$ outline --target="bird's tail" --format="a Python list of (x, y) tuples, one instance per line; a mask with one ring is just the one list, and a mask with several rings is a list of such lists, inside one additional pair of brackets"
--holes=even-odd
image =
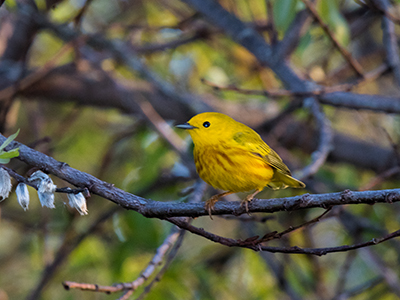
[(276, 190), (277, 189), (283, 189), (288, 187), (297, 188), (305, 188), (306, 185), (302, 182), (298, 180), (287, 174), (284, 174), (278, 171), (276, 171), (273, 177), (271, 182), (269, 182), (267, 186), (272, 189)]

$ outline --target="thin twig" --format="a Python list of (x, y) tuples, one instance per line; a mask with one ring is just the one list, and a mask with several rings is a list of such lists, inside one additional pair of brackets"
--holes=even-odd
[(395, 175), (400, 173), (400, 166), (395, 166), (391, 168), (380, 174), (379, 174), (373, 178), (368, 182), (359, 188), (359, 191), (364, 191), (369, 190), (376, 186), (380, 184), (385, 180)]
[(312, 3), (308, 0), (302, 0), (302, 1), (313, 16), (315, 20), (319, 23), (322, 28), (326, 33), (331, 41), (338, 50), (353, 69), (356, 73), (358, 76), (363, 77), (363, 70), (360, 64), (351, 56), (350, 52), (345, 49), (345, 48), (341, 46), (337, 39), (335, 38), (334, 34), (330, 29), (326, 23), (322, 20), (315, 8), (313, 3)]
[[(161, 265), (165, 257), (164, 265), (151, 282), (146, 287), (144, 291), (139, 298), (148, 293), (154, 284), (159, 281), (161, 277), (168, 268), (176, 254), (182, 243), (185, 231), (174, 226), (171, 230), (171, 232), (166, 238), (156, 251), (156, 253), (146, 267), (140, 274), (137, 279), (131, 282), (118, 284), (111, 286), (101, 286), (94, 284), (80, 283), (69, 281), (65, 281), (63, 284), (66, 289), (76, 289), (92, 291), (96, 292), (113, 293), (121, 291), (125, 292), (118, 300), (127, 299), (141, 286), (145, 284), (156, 271), (159, 265)], [(197, 180), (194, 190), (190, 197), (189, 202), (195, 203), (200, 201), (204, 193), (206, 185), (203, 181)], [(183, 218), (185, 222), (191, 223), (190, 218)]]
[(63, 282), (64, 288), (68, 290), (71, 289), (76, 289), (92, 291), (96, 292), (113, 293), (122, 291), (126, 290), (130, 290), (134, 291), (140, 286), (144, 284), (155, 271), (157, 267), (161, 264), (163, 259), (166, 254), (176, 242), (181, 233), (181, 230), (177, 230), (174, 228), (164, 241), (158, 248), (155, 254), (152, 259), (136, 280), (128, 283), (122, 283), (111, 286), (102, 286), (95, 284), (80, 283), (76, 282), (68, 281)]
[(274, 253), (297, 254), (308, 254), (320, 256), (325, 255), (329, 253), (344, 252), (379, 244), (386, 241), (400, 236), (400, 230), (395, 231), (380, 238), (374, 238), (366, 242), (349, 245), (345, 245), (333, 247), (319, 248), (301, 248), (296, 246), (292, 247), (275, 247), (263, 246), (259, 244), (250, 242), (253, 240), (255, 243), (258, 239), (258, 237), (250, 238), (244, 241), (223, 237), (206, 231), (202, 228), (198, 228), (184, 221), (180, 218), (170, 218), (165, 219), (181, 228), (189, 231), (194, 234), (198, 235), (217, 243), (230, 247), (236, 247), (247, 248), (256, 251), (265, 251)]
[(320, 219), (324, 217), (329, 211), (330, 213), (331, 208), (329, 208), (326, 210), (320, 215), (316, 217), (311, 220), (294, 227), (292, 226), (285, 230), (279, 233), (269, 233), (265, 235), (257, 241), (257, 243), (261, 243), (269, 241), (275, 239), (279, 239), (283, 236), (301, 228), (315, 223), (320, 221)]
[(177, 253), (183, 241), (184, 235), (186, 231), (184, 230), (180, 230), (180, 234), (173, 248), (168, 255), (168, 256), (164, 265), (152, 281), (146, 286), (144, 291), (142, 293), (137, 299), (137, 300), (142, 299), (147, 295), (155, 284), (160, 281), (161, 278), (168, 269), (170, 265)]
[(76, 249), (85, 238), (97, 230), (99, 226), (112, 216), (112, 215), (121, 208), (115, 207), (100, 216), (91, 224), (89, 228), (82, 233), (76, 236), (71, 239), (66, 238), (63, 242), (58, 251), (56, 256), (52, 262), (44, 269), (42, 274), (33, 292), (29, 295), (27, 299), (30, 300), (38, 299), (41, 292), (47, 283), (52, 277), (56, 271), (60, 268), (62, 264), (68, 257), (74, 249)]
[[(72, 43), (68, 43), (59, 50), (51, 59), (46, 62), (44, 66), (33, 72), (21, 79), (18, 83), (18, 89), (16, 90), (14, 85), (0, 90), (0, 101), (13, 97), (16, 93), (29, 87), (40, 80), (45, 77), (66, 54), (70, 51), (73, 46)], [(78, 39), (80, 40), (83, 38), (81, 37)]]
[(201, 82), (207, 85), (218, 91), (234, 91), (246, 95), (256, 95), (265, 96), (271, 98), (293, 97), (297, 97), (316, 96), (334, 92), (349, 91), (356, 85), (354, 84), (347, 84), (339, 85), (331, 87), (321, 87), (317, 90), (306, 92), (295, 92), (288, 90), (276, 90), (272, 91), (247, 89), (240, 88), (234, 85), (222, 86), (214, 83), (205, 79), (202, 79)]
[(329, 121), (323, 112), (321, 107), (315, 98), (309, 98), (305, 100), (305, 104), (309, 106), (312, 114), (316, 122), (317, 128), (319, 128), (319, 143), (317, 149), (313, 152), (311, 156), (312, 160), (310, 164), (305, 167), (300, 171), (294, 172), (295, 176), (302, 180), (316, 173), (319, 169), (325, 162), (329, 154), (332, 149), (333, 137), (333, 132)]
[(278, 39), (278, 33), (275, 27), (275, 25), (273, 13), (273, 5), (271, 1), (272, 0), (266, 0), (267, 11), (268, 23), (269, 24), (267, 32), (268, 32), (270, 39), (270, 44), (273, 46), (277, 43)]

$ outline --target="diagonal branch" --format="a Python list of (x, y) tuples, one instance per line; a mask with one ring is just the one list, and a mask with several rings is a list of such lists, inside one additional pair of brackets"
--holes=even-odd
[(212, 233), (208, 232), (201, 228), (198, 228), (186, 222), (181, 218), (169, 218), (167, 220), (181, 228), (189, 231), (194, 234), (204, 237), (214, 242), (230, 247), (236, 247), (247, 248), (256, 251), (265, 251), (274, 253), (297, 254), (308, 254), (320, 256), (325, 255), (329, 253), (344, 252), (379, 244), (386, 241), (400, 236), (400, 229), (380, 238), (374, 238), (366, 242), (349, 245), (321, 248), (301, 248), (296, 246), (292, 247), (276, 247), (262, 246), (256, 242), (258, 237), (253, 238), (254, 243), (251, 243), (251, 238), (244, 241), (219, 236)]
[(215, 26), (221, 29), (236, 42), (244, 47), (253, 54), (260, 63), (267, 66), (273, 70), (284, 84), (286, 86), (293, 91), (301, 92), (306, 91), (312, 83), (301, 79), (294, 71), (286, 60), (277, 60), (271, 47), (257, 31), (252, 28), (247, 26), (239, 19), (234, 15), (225, 10), (217, 1), (211, 0), (181, 0), (188, 4), (203, 16), (207, 20)]
[(314, 18), (320, 25), (326, 33), (331, 41), (352, 68), (359, 77), (363, 77), (363, 71), (361, 66), (351, 55), (349, 51), (348, 51), (343, 47), (342, 47), (335, 37), (333, 32), (330, 29), (327, 24), (323, 22), (323, 21), (316, 10), (313, 4), (308, 0), (302, 0), (302, 1), (313, 16)]
[[(34, 166), (44, 171), (54, 175), (80, 188), (87, 188), (91, 193), (96, 194), (117, 204), (127, 209), (134, 210), (146, 217), (163, 219), (177, 216), (196, 217), (209, 215), (202, 203), (190, 203), (160, 202), (146, 199), (124, 191), (87, 173), (77, 170), (44, 154), (34, 150), (18, 142), (13, 142), (5, 149), (8, 150), (19, 147), (20, 156), (17, 158), (31, 166)], [(388, 190), (354, 192), (347, 190), (342, 192), (323, 194), (304, 195), (284, 198), (266, 199), (256, 199), (248, 204), (249, 212), (266, 212), (270, 213), (278, 211), (289, 211), (316, 207), (325, 208), (336, 205), (353, 204), (360, 204), (391, 203), (400, 201), (400, 189), (390, 189)], [(228, 214), (233, 215), (238, 215), (246, 213), (246, 209), (237, 202), (228, 202), (220, 201), (216, 203), (213, 214), (218, 215)], [(0, 135), (0, 144), (6, 140), (5, 136)]]
[(319, 169), (325, 162), (329, 154), (332, 149), (333, 143), (333, 132), (329, 121), (323, 112), (321, 107), (319, 103), (316, 99), (312, 98), (307, 98), (305, 103), (309, 104), (311, 113), (314, 117), (317, 126), (315, 127), (319, 128), (319, 141), (317, 149), (312, 153), (311, 158), (312, 158), (311, 163), (295, 174), (299, 179), (305, 179), (312, 175), (316, 173)]

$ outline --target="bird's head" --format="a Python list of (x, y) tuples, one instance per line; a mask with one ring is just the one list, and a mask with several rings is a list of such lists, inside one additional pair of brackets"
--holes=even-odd
[(187, 123), (176, 125), (177, 128), (186, 129), (191, 136), (195, 145), (210, 145), (219, 143), (232, 137), (234, 133), (241, 129), (242, 126), (246, 126), (225, 115), (220, 113), (212, 112), (207, 112), (196, 115), (190, 119)]

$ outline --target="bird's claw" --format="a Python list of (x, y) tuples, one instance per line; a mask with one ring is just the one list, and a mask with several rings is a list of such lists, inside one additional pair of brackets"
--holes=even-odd
[(248, 205), (251, 200), (252, 202), (253, 196), (254, 195), (249, 195), (241, 201), (241, 206), (244, 206), (245, 209), (247, 214), (250, 215), (249, 212)]
[(211, 220), (213, 220), (212, 215), (212, 211), (214, 210), (214, 206), (216, 202), (217, 202), (219, 197), (216, 197), (214, 196), (212, 197), (208, 200), (205, 202), (205, 210), (207, 210)]

